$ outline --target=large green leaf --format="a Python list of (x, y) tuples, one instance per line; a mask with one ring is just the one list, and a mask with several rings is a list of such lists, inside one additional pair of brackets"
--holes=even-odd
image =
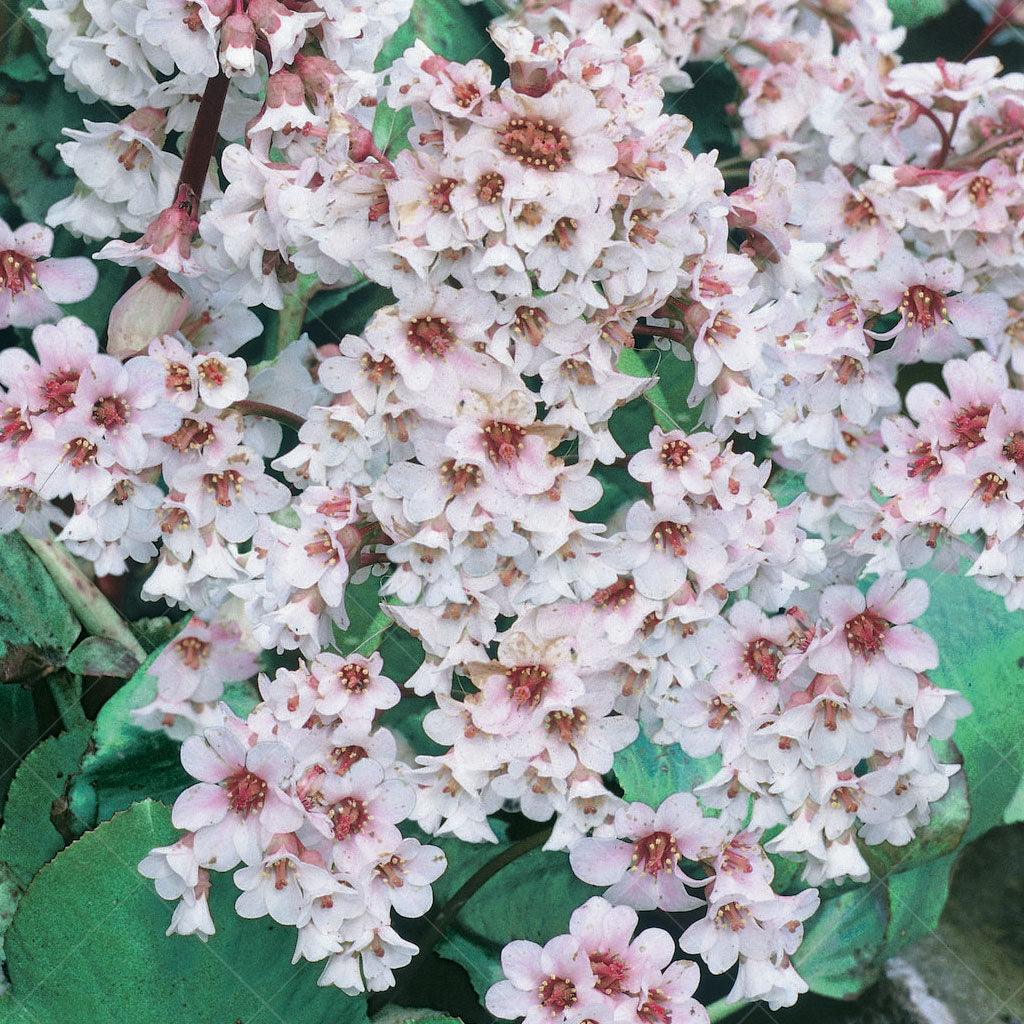
[(974, 712), (958, 722), (954, 740), (963, 757), (971, 818), (964, 840), (970, 840), (1002, 822), (1020, 783), (1024, 761), (1024, 736), (1019, 725), (1024, 719), (1024, 612), (1007, 612), (1002, 598), (981, 589), (973, 580), (960, 575), (938, 573), (929, 569), (921, 573), (931, 587), (931, 604), (917, 623), (933, 637), (939, 647), (940, 665), (929, 675), (936, 685), (960, 691), (972, 704)]
[(926, 21), (944, 14), (951, 5), (951, 0), (889, 0), (889, 6), (893, 13), (896, 24), (909, 27), (913, 27)]
[(385, 632), (393, 625), (393, 620), (381, 609), (379, 593), (382, 577), (370, 576), (359, 584), (347, 586), (345, 594), (345, 606), (349, 619), (349, 626), (344, 630), (334, 628), (335, 645), (344, 656), (353, 653), (367, 656), (378, 649), (383, 641)]
[(78, 768), (89, 740), (89, 727), (82, 727), (45, 740), (32, 750), (18, 768), (10, 788), (4, 811), (4, 820), (0, 835), (0, 862), (5, 862), (20, 881), (26, 884), (37, 871), (65, 846), (64, 839), (53, 823), (54, 813), (61, 813), (67, 808), (67, 795), (71, 776)]
[(793, 959), (796, 969), (815, 993), (835, 998), (847, 998), (858, 993), (874, 980), (889, 918), (884, 883), (871, 883), (824, 901), (818, 911), (807, 924), (803, 941)]
[(0, 588), (0, 682), (23, 677), (46, 665), (60, 665), (80, 632), (80, 625), (63, 597), (37, 557), (17, 533), (0, 535), (0, 578), (11, 584)]
[(951, 871), (956, 858), (953, 853), (907, 871), (900, 871), (889, 878), (887, 884), (889, 915), (882, 953), (885, 957), (891, 956), (907, 945), (933, 932), (937, 926), (948, 896)]
[(248, 1024), (363, 1024), (366, 1020), (365, 999), (347, 997), (334, 988), (319, 988), (315, 981), (324, 964), (290, 963), (296, 932), (264, 918), (253, 922), (239, 918), (232, 907), (236, 892), (228, 876), (214, 876), (210, 903), (217, 931), (207, 944), (194, 937), (165, 936), (172, 908), (137, 871), (138, 862), (152, 849), (175, 839), (168, 807), (145, 800), (81, 837), (40, 871), (22, 898), (5, 940), (13, 992), (0, 1002), (0, 1021), (20, 1020), (26, 1014), (38, 1024), (116, 1020), (140, 1024), (162, 1024), (174, 1020), (230, 1024), (241, 1019)]
[[(27, 689), (16, 685), (0, 686), (0, 807), (11, 783), (15, 769), (37, 740), (41, 730), (38, 722), (31, 692)], [(43, 722), (42, 726), (49, 726), (50, 722)]]
[(624, 800), (643, 802), (655, 808), (670, 795), (681, 792), (690, 792), (698, 785), (709, 780), (721, 767), (721, 758), (718, 754), (703, 758), (691, 758), (677, 744), (661, 745), (653, 743), (642, 730), (636, 740), (615, 755), (613, 771), (622, 788)]

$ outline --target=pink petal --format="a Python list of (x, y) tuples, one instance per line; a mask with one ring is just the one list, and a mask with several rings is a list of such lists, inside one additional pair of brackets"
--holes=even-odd
[(199, 736), (191, 736), (183, 742), (181, 750), (182, 765), (191, 776), (205, 783), (219, 783), (235, 772), (235, 767), (227, 763), (210, 745), (206, 740)]
[(570, 851), (570, 863), (573, 871), (580, 879), (593, 885), (606, 886), (618, 882), (629, 868), (632, 855), (632, 848), (630, 844), (610, 838), (583, 838)]
[(175, 802), (172, 812), (172, 821), (176, 828), (196, 831), (206, 826), (215, 824), (223, 819), (228, 810), (228, 796), (225, 790), (218, 786), (207, 783), (200, 783), (182, 792)]
[(48, 297), (56, 303), (72, 303), (80, 301), (89, 296), (96, 287), (98, 272), (94, 263), (82, 256), (63, 259), (52, 259), (39, 262), (36, 267), (39, 283)]
[(935, 642), (927, 633), (911, 625), (897, 625), (890, 629), (885, 637), (884, 648), (887, 657), (896, 664), (918, 672), (928, 671), (937, 667), (939, 659)]

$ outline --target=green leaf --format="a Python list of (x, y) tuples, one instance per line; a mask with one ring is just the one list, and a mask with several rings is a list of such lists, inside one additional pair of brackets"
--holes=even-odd
[(0, 578), (11, 584), (0, 588), (0, 682), (20, 678), (45, 665), (61, 665), (80, 631), (80, 626), (67, 603), (38, 559), (18, 533), (0, 535)]
[[(15, 768), (36, 742), (41, 730), (37, 719), (31, 691), (20, 686), (0, 686), (0, 783), (0, 807), (11, 783)], [(49, 726), (50, 722), (44, 722), (42, 726)]]
[(19, 900), (23, 890), (12, 871), (7, 865), (0, 863), (0, 963), (5, 962), (4, 945), (4, 937), (11, 922)]
[[(440, 954), (459, 963), (467, 970), (474, 988), (482, 999), (491, 984), (501, 978), (500, 954), (504, 945), (517, 938), (542, 943), (567, 930), (570, 913), (596, 892), (571, 873), (566, 852), (534, 849), (510, 863), (485, 882), (473, 895), (447, 930), (437, 949)], [(487, 861), (500, 854), (509, 844), (475, 846), (467, 843), (440, 841), (432, 837), (429, 842), (442, 846), (449, 857), (449, 869), (441, 879), (452, 888), (436, 895), (438, 906), (467, 878)]]
[(31, 80), (23, 83), (7, 77), (0, 80), (0, 135), (3, 139), (4, 158), (0, 163), (0, 179), (26, 220), (42, 222), (49, 206), (71, 193), (75, 179), (56, 151), (55, 144), (62, 140), (61, 128), (65, 126), (79, 126), (84, 116), (91, 113), (79, 99), (65, 89), (60, 78), (50, 77), (42, 85)]
[(27, 883), (39, 869), (64, 847), (65, 841), (52, 822), (52, 814), (66, 808), (70, 777), (78, 768), (89, 740), (89, 728), (83, 727), (45, 740), (32, 750), (20, 765), (12, 782), (5, 807), (3, 827), (0, 831), (0, 861), (5, 862), (20, 881)]
[(900, 26), (913, 27), (945, 13), (950, 6), (950, 0), (889, 0), (889, 6), (893, 13), (895, 23)]
[(884, 883), (862, 885), (851, 891), (824, 901), (807, 925), (803, 941), (793, 958), (794, 966), (813, 992), (833, 998), (848, 998), (858, 993), (874, 980), (879, 965), (878, 956), (884, 942), (889, 918)]
[(886, 959), (913, 942), (933, 932), (937, 927), (949, 893), (950, 876), (956, 855), (949, 854), (911, 870), (892, 875), (887, 882), (889, 917), (882, 953)]
[(383, 576), (370, 576), (359, 584), (347, 586), (345, 594), (345, 606), (349, 619), (349, 626), (344, 630), (334, 627), (335, 645), (343, 656), (356, 653), (365, 657), (377, 650), (383, 641), (385, 632), (393, 625), (393, 620), (381, 609), (379, 592)]
[(785, 469), (775, 467), (768, 482), (768, 488), (780, 508), (788, 506), (794, 502), (806, 489), (804, 475)]
[(665, 431), (677, 430), (692, 431), (697, 426), (700, 415), (700, 408), (690, 408), (687, 400), (693, 384), (693, 362), (684, 362), (669, 352), (656, 349), (639, 350), (626, 348), (620, 353), (617, 366), (621, 372), (638, 377), (658, 377), (657, 382), (645, 392), (641, 399), (651, 406), (655, 422)]
[(366, 999), (347, 997), (335, 988), (319, 988), (315, 982), (324, 964), (290, 964), (296, 931), (265, 919), (243, 921), (232, 908), (237, 892), (226, 874), (214, 876), (210, 904), (218, 933), (205, 944), (197, 938), (164, 935), (173, 908), (156, 894), (151, 882), (138, 874), (137, 865), (150, 849), (174, 840), (169, 808), (148, 800), (120, 814), (76, 841), (39, 872), (21, 900), (5, 941), (13, 992), (0, 1003), (0, 1019), (6, 1022), (5, 1005), (15, 1020), (19, 1010), (40, 1024), (119, 1019), (134, 1024), (165, 1024), (171, 1020), (258, 1024), (366, 1024)]
[(709, 780), (721, 767), (721, 756), (716, 754), (705, 758), (691, 758), (677, 744), (665, 745), (654, 744), (642, 730), (636, 740), (615, 755), (613, 770), (623, 790), (623, 797), (628, 801), (641, 801), (656, 809), (665, 798), (675, 793), (692, 791), (694, 787)]
[(67, 670), (78, 675), (95, 677), (130, 678), (138, 667), (138, 661), (134, 654), (115, 641), (104, 637), (85, 637), (70, 653), (65, 664)]
[(958, 722), (953, 741), (962, 754), (971, 816), (963, 841), (969, 841), (1002, 822), (1020, 784), (1024, 762), (1020, 724), (1024, 719), (1024, 611), (1007, 612), (1002, 598), (979, 588), (974, 581), (961, 575), (939, 573), (929, 569), (919, 574), (930, 584), (931, 600), (928, 609), (916, 624), (928, 632), (938, 645), (940, 659), (938, 668), (929, 674), (936, 686), (957, 690), (971, 702), (974, 712)]

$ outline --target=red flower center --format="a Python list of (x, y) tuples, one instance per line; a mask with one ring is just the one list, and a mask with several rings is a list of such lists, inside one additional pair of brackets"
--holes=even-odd
[(559, 170), (571, 160), (571, 148), (568, 136), (560, 127), (540, 119), (511, 118), (499, 136), (499, 148), (508, 155), (524, 165), (552, 171)]
[(727, 927), (736, 932), (744, 930), (746, 910), (734, 901), (724, 905), (717, 910), (715, 916), (715, 924), (721, 927)]
[(540, 1003), (553, 1014), (559, 1014), (563, 1013), (577, 1002), (577, 991), (575, 985), (567, 978), (549, 977), (542, 981), (538, 990), (538, 998)]
[(899, 308), (908, 325), (917, 324), (923, 329), (930, 329), (937, 323), (949, 320), (945, 297), (935, 290), (923, 285), (914, 285), (904, 291)]
[(656, 525), (651, 537), (656, 547), (669, 551), (675, 556), (680, 557), (687, 555), (687, 546), (693, 533), (688, 526), (668, 521), (664, 521)]
[(1008, 483), (1004, 478), (993, 472), (989, 471), (981, 475), (977, 480), (975, 493), (979, 495), (983, 503), (987, 505), (1003, 497), (1008, 489)]
[(367, 752), (363, 747), (355, 745), (333, 747), (329, 755), (334, 767), (335, 775), (344, 775), (354, 764), (368, 756)]
[(485, 449), (492, 462), (510, 465), (516, 461), (524, 447), (526, 431), (523, 427), (513, 423), (497, 421), (490, 421), (483, 426), (483, 441)]
[(227, 367), (223, 362), (215, 357), (210, 357), (202, 361), (198, 368), (198, 372), (205, 382), (213, 386), (222, 386), (227, 378)]
[(631, 865), (650, 875), (655, 876), (663, 871), (671, 871), (678, 862), (680, 855), (675, 839), (667, 832), (660, 831), (649, 834), (635, 842)]
[(857, 615), (846, 623), (844, 627), (844, 632), (849, 649), (852, 653), (866, 657), (875, 654), (881, 649), (890, 624), (876, 613), (869, 609)]
[(452, 208), (451, 201), (451, 193), (458, 183), (455, 179), (446, 177), (440, 179), (428, 188), (429, 202), (432, 208), (440, 212), (450, 212)]
[(64, 413), (72, 407), (74, 395), (78, 386), (80, 375), (78, 371), (72, 370), (58, 370), (48, 376), (42, 386), (42, 394), (47, 406), (47, 411), (57, 414)]
[(368, 820), (368, 816), (366, 803), (354, 797), (346, 797), (329, 809), (328, 814), (332, 822), (333, 833), (336, 839), (340, 841), (345, 839), (362, 831)]
[(596, 988), (605, 994), (609, 995), (621, 992), (623, 983), (628, 975), (628, 968), (621, 958), (616, 954), (608, 952), (594, 952), (589, 955), (590, 964), (596, 980)]
[(776, 646), (770, 641), (765, 638), (757, 638), (747, 644), (743, 657), (743, 662), (750, 672), (770, 682), (774, 682), (778, 678), (779, 662)]
[(548, 714), (545, 719), (545, 727), (549, 733), (557, 733), (560, 740), (567, 744), (571, 743), (577, 731), (587, 723), (587, 716), (585, 712), (577, 708), (571, 712), (553, 711)]
[(178, 452), (198, 451), (214, 437), (214, 429), (211, 424), (203, 422), (190, 418), (184, 418), (177, 430), (171, 434), (165, 436), (161, 439)]
[(228, 792), (229, 808), (244, 817), (252, 813), (261, 811), (264, 805), (266, 797), (267, 785), (265, 781), (253, 773), (243, 770), (228, 778), (226, 782), (226, 787)]
[(990, 413), (990, 407), (983, 405), (970, 405), (961, 409), (953, 419), (951, 425), (960, 446), (972, 449), (981, 444), (984, 439), (983, 433), (987, 425)]
[(212, 644), (194, 636), (188, 636), (176, 640), (174, 646), (186, 667), (193, 671), (199, 671), (209, 656)]
[(370, 673), (366, 666), (352, 663), (344, 665), (338, 670), (338, 680), (344, 688), (353, 693), (363, 693), (368, 688), (370, 681)]
[(1005, 457), (1020, 466), (1024, 466), (1024, 431), (1017, 431), (1007, 437), (1003, 446), (1003, 453)]
[(448, 352), (456, 343), (456, 337), (446, 317), (425, 316), (411, 318), (406, 327), (406, 338), (411, 348), (421, 355), (437, 358), (444, 358)]
[(233, 502), (233, 496), (238, 497), (242, 491), (243, 476), (236, 470), (226, 470), (221, 472), (204, 475), (203, 480), (207, 489), (213, 493), (217, 505), (224, 508), (231, 507)]
[(686, 465), (692, 456), (692, 446), (684, 440), (674, 439), (663, 443), (659, 455), (660, 460), (667, 469), (679, 469)]
[(65, 447), (66, 454), (75, 469), (81, 469), (86, 465), (94, 462), (99, 447), (81, 436), (68, 442)]
[(591, 599), (596, 607), (624, 606), (629, 603), (635, 594), (636, 590), (635, 584), (631, 578), (627, 577), (621, 579), (607, 587), (596, 591)]
[(507, 690), (513, 702), (521, 706), (534, 705), (539, 704), (549, 680), (549, 673), (542, 665), (524, 665), (505, 670), (508, 679)]
[(480, 202), (489, 205), (496, 203), (502, 198), (505, 182), (503, 177), (495, 171), (483, 173), (476, 181), (476, 195)]
[(119, 396), (107, 396), (94, 403), (91, 416), (94, 422), (105, 429), (110, 430), (123, 426), (128, 422), (130, 411), (128, 404)]
[(851, 227), (866, 226), (874, 226), (878, 220), (874, 206), (870, 199), (862, 196), (858, 198), (851, 195), (847, 200), (844, 207), (843, 219), (846, 225)]
[(16, 295), (26, 290), (39, 287), (34, 261), (14, 250), (0, 251), (0, 290), (10, 291), (12, 295)]
[(471, 464), (461, 465), (452, 460), (447, 460), (439, 468), (439, 473), (453, 495), (461, 495), (474, 488), (478, 485), (481, 472), (480, 467)]

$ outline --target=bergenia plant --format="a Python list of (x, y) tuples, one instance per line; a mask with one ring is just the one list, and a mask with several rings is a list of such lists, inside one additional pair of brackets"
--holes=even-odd
[(788, 1008), (801, 994), (856, 995), (897, 948), (934, 927), (961, 842), (1019, 813), (1024, 534), (1024, 78), (989, 53), (994, 40), (1012, 55), (1018, 16), (999, 7), (972, 48), (949, 34), (933, 59), (904, 60), (906, 30), (883, 0), (552, 1), (513, 8), (426, 0), (43, 0), (0, 69), (19, 103), (49, 89), (30, 159), (52, 160), (50, 178), (4, 169), (0, 230), (0, 532), (7, 596), (0, 597), (2, 727), (14, 774), (0, 835), (7, 963), (0, 1021), (269, 1019), (365, 1023), (367, 1009), (429, 1004), (436, 1014), (543, 1024), (707, 1024), (750, 1002)]

